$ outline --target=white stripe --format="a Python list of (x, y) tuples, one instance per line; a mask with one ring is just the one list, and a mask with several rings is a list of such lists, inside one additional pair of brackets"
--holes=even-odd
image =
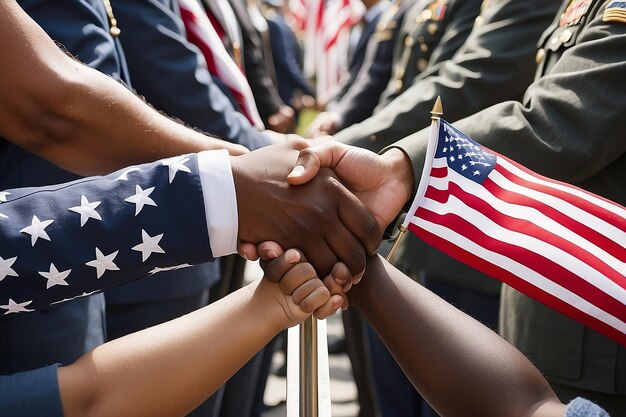
[(572, 292), (523, 265), (503, 255), (490, 251), (461, 235), (443, 226), (432, 223), (420, 218), (414, 217), (412, 223), (421, 228), (452, 243), (461, 248), (499, 267), (512, 272), (534, 286), (550, 294), (577, 309), (601, 321), (614, 328), (622, 333), (626, 334), (626, 323), (594, 305)]
[(509, 230), (499, 225), (480, 212), (466, 205), (455, 196), (450, 196), (446, 203), (442, 204), (434, 200), (426, 198), (421, 206), (439, 215), (456, 214), (477, 227), (492, 239), (512, 246), (524, 248), (547, 258), (560, 265), (607, 294), (626, 305), (626, 290), (600, 272), (576, 257), (546, 242), (531, 236)]
[[(567, 240), (601, 260), (623, 276), (626, 272), (626, 264), (611, 254), (544, 214), (540, 210), (530, 207), (505, 202), (492, 194), (479, 184), (466, 178), (451, 169), (448, 174), (449, 181), (457, 184), (467, 193), (476, 196), (504, 215), (515, 218), (529, 221), (547, 231)], [(507, 190), (515, 192), (533, 199), (532, 190), (511, 182), (495, 171), (489, 175), (489, 179), (494, 173), (497, 178), (498, 185)], [(554, 201), (551, 205), (561, 211), (561, 205)], [(437, 187), (441, 186), (440, 181), (436, 180)]]
[(626, 209), (614, 203), (612, 203), (585, 192), (577, 188), (568, 186), (564, 184), (556, 184), (536, 177), (520, 169), (504, 158), (498, 156), (498, 164), (519, 177), (537, 184), (553, 188), (570, 194), (592, 203), (603, 208), (604, 209), (626, 219)]

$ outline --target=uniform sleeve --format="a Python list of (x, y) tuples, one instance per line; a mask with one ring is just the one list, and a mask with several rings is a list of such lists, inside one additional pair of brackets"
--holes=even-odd
[[(2, 192), (0, 207), (0, 313), (30, 311), (133, 281), (162, 271), (175, 269), (212, 260), (212, 247), (218, 248), (221, 254), (232, 253), (236, 247), (237, 225), (236, 202), (227, 151), (208, 151), (198, 156), (194, 154), (175, 157), (149, 164), (134, 166), (103, 177), (91, 177), (55, 186), (7, 190)], [(216, 232), (227, 243), (209, 242), (209, 230)], [(214, 205), (223, 206), (226, 214), (210, 211)], [(214, 170), (214, 176), (201, 179), (201, 175)], [(203, 190), (202, 181), (211, 186)]]
[(376, 114), (363, 122), (338, 133), (336, 139), (346, 143), (378, 151), (386, 146), (426, 127), (430, 121), (430, 111), (437, 96), (442, 96), (446, 120), (455, 121), (501, 101), (520, 97), (533, 78), (536, 66), (535, 62), (536, 46), (541, 34), (553, 19), (561, 2), (560, 0), (532, 0), (526, 1), (505, 0), (490, 2), (479, 19), (482, 23), (475, 25), (464, 47), (459, 50), (452, 59), (441, 63), (420, 74), (408, 89)]
[(250, 124), (243, 114), (237, 111), (230, 99), (216, 83), (207, 68), (206, 62), (200, 51), (186, 39), (184, 26), (180, 18), (157, 0), (112, 0), (112, 4), (121, 32), (120, 38), (125, 52), (133, 86), (151, 105), (169, 115), (177, 118), (189, 125), (228, 141), (241, 144), (252, 150), (270, 144), (270, 139)]
[(0, 375), (0, 409), (3, 417), (45, 416), (52, 417), (63, 417), (63, 413), (57, 378), (58, 363), (47, 367), (9, 375)]
[[(624, 55), (626, 48), (626, 24), (603, 21), (603, 7), (599, 7), (589, 24), (577, 34), (576, 43), (564, 51), (554, 66), (528, 88), (523, 103), (512, 101), (501, 103), (455, 123), (456, 127), (482, 144), (543, 175), (576, 184), (624, 204), (623, 182), (619, 180), (626, 168), (626, 142), (622, 139), (626, 126), (626, 110), (624, 106), (626, 62)], [(402, 149), (411, 157), (417, 182), (422, 171), (428, 133), (426, 129), (393, 144)]]

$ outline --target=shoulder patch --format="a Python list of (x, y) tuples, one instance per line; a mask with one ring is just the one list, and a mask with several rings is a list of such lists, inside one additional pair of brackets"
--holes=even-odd
[(448, 0), (436, 0), (429, 6), (428, 10), (432, 13), (430, 13), (430, 19), (437, 21), (440, 21), (444, 19), (447, 7)]
[(626, 23), (626, 1), (611, 1), (607, 6), (604, 13), (603, 20), (605, 22), (615, 22)]

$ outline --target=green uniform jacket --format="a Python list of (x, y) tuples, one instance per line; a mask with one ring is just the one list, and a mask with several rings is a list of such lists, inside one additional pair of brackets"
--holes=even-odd
[[(336, 134), (335, 138), (342, 142), (376, 151), (428, 126), (430, 122), (430, 111), (437, 96), (441, 95), (445, 108), (447, 121), (455, 121), (501, 101), (520, 98), (533, 79), (536, 66), (535, 62), (536, 44), (541, 34), (548, 26), (558, 10), (561, 0), (491, 0), (483, 9), (464, 46), (459, 49), (451, 59), (441, 62), (431, 60), (429, 67), (417, 76), (403, 93), (371, 117)], [(439, 52), (433, 51), (433, 56), (437, 56)], [(445, 47), (443, 42), (439, 47)]]
[[(511, 101), (499, 104), (457, 122), (455, 126), (482, 144), (515, 160), (540, 174), (569, 182), (626, 206), (626, 22), (602, 21), (608, 1), (592, 1), (589, 11), (578, 23), (568, 27), (560, 27), (557, 19), (542, 36), (538, 56), (540, 63), (536, 80), (526, 91), (522, 103)], [(501, 333), (530, 358), (552, 383), (609, 394), (626, 395), (626, 348), (505, 286), (502, 294)], [(428, 133), (425, 129), (395, 144), (411, 157), (417, 182), (421, 174)], [(431, 253), (429, 261), (446, 269), (449, 258)], [(478, 275), (467, 268), (466, 275)]]

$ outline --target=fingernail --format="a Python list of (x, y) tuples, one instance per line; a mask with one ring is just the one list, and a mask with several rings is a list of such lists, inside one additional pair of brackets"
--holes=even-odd
[(338, 309), (342, 306), (343, 302), (343, 300), (344, 299), (338, 298), (333, 301), (333, 309)]
[(291, 172), (289, 175), (289, 177), (297, 177), (302, 176), (305, 171), (305, 167), (301, 165), (297, 165)]
[(289, 250), (286, 254), (285, 256), (285, 260), (289, 263), (295, 264), (296, 263), (299, 261), (299, 254), (297, 251), (293, 250)]
[(245, 260), (249, 260), (246, 253), (244, 252), (242, 252), (242, 256)]
[(278, 256), (275, 251), (271, 250), (269, 251), (268, 252), (268, 257), (271, 259), (277, 258)]

